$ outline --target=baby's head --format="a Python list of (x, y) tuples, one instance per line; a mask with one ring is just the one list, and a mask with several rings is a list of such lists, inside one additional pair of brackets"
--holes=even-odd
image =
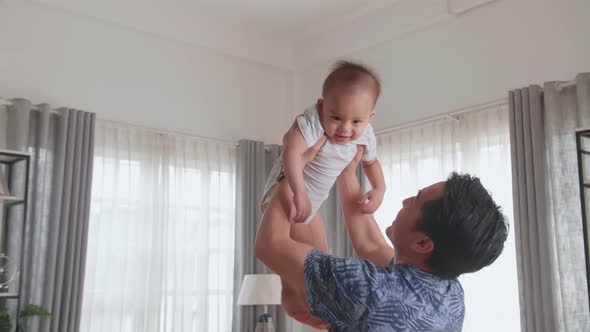
[(380, 93), (380, 83), (378, 77), (369, 69), (362, 65), (344, 61), (337, 63), (324, 82), (322, 96), (317, 102), (317, 107), (324, 130), (329, 139), (334, 143), (341, 144), (346, 144), (362, 136), (363, 132), (375, 115), (374, 108)]

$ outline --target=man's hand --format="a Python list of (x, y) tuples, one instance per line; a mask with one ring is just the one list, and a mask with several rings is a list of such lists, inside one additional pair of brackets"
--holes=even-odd
[(346, 166), (342, 172), (343, 173), (355, 172), (359, 162), (360, 162), (364, 150), (364, 146), (362, 145), (357, 145), (357, 152), (351, 162)]
[[(357, 203), (358, 207), (363, 213), (370, 214), (374, 213), (379, 207), (382, 203), (385, 191), (381, 189), (373, 189), (367, 193), (362, 195), (358, 198)], [(355, 173), (357, 167), (362, 157), (364, 149), (364, 145), (357, 145), (357, 153), (353, 159), (341, 173), (345, 174), (340, 176), (351, 176), (350, 172)], [(356, 175), (353, 176), (356, 178)]]
[(306, 192), (302, 191), (303, 192), (294, 193), (293, 201), (295, 208), (294, 223), (300, 223), (305, 222), (311, 213), (311, 202)]
[(327, 137), (324, 133), (318, 140), (314, 145), (308, 148), (305, 152), (303, 156), (303, 160), (304, 160), (306, 164), (310, 162), (314, 159), (316, 155), (326, 142), (327, 141)]
[(378, 209), (381, 204), (383, 200), (385, 191), (380, 189), (373, 189), (368, 192), (361, 197), (358, 202), (359, 203), (359, 207), (364, 213), (368, 214), (372, 214)]
[[(305, 222), (311, 214), (311, 203), (309, 198), (305, 190), (295, 191), (294, 189), (294, 194), (293, 201), (295, 208), (294, 223), (300, 223)], [(313, 160), (320, 149), (325, 144), (328, 136), (324, 135), (319, 138), (316, 144), (306, 150), (302, 157), (305, 164), (306, 164)]]

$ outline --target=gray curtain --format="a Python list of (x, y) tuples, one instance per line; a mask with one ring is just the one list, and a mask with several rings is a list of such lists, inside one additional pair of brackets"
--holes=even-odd
[[(234, 308), (232, 320), (232, 330), (236, 332), (254, 331), (258, 317), (263, 313), (263, 306), (240, 306), (236, 304), (242, 280), (245, 274), (272, 273), (254, 256), (254, 246), (256, 234), (262, 215), (259, 207), (267, 177), (276, 159), (280, 156), (281, 148), (276, 145), (265, 146), (263, 142), (240, 140), (238, 150), (236, 182), (236, 217), (235, 238), (236, 238), (234, 259), (235, 263), (234, 272)], [(274, 321), (276, 331), (286, 331), (286, 316), (280, 306), (269, 306), (268, 310)]]
[[(77, 110), (62, 108), (53, 111), (48, 104), (39, 105), (35, 111), (29, 100), (13, 99), (13, 106), (7, 106), (6, 123), (6, 147), (11, 150), (28, 151), (31, 155), (29, 183), (29, 200), (23, 256), (24, 262), (21, 268), (21, 306), (30, 303), (40, 305), (52, 313), (52, 320), (32, 320), (27, 327), (27, 331), (75, 331), (79, 330), (85, 263), (92, 173), (95, 115)], [(16, 233), (9, 233), (9, 247), (18, 250), (20, 238)], [(20, 220), (24, 211), (17, 211), (7, 217), (15, 221)], [(24, 181), (24, 173), (14, 177), (16, 187)]]
[(558, 82), (546, 82), (543, 87), (533, 86), (509, 92), (510, 125), (516, 245), (521, 313), (522, 331), (590, 331), (590, 326), (587, 285), (585, 265), (583, 235), (575, 140), (575, 128), (590, 127), (590, 74), (579, 74), (574, 85), (564, 85)]
[[(242, 140), (239, 143), (237, 163), (236, 234), (234, 280), (234, 301), (237, 301), (242, 279), (245, 274), (261, 273), (269, 273), (268, 269), (254, 257), (254, 242), (258, 226), (262, 216), (259, 205), (263, 192), (266, 179), (277, 159), (281, 157), (282, 148), (277, 145), (265, 145), (261, 142)], [(335, 185), (331, 191), (330, 196), (320, 209), (324, 222), (330, 253), (340, 257), (354, 257), (354, 251), (347, 233), (337, 189)], [(235, 304), (232, 326), (234, 332), (253, 331), (257, 318), (262, 314), (263, 308), (247, 306), (241, 307)], [(291, 329), (291, 325), (286, 315), (280, 306), (270, 306), (269, 312), (275, 321), (275, 331), (287, 331)], [(357, 172), (362, 185), (366, 181), (360, 166)], [(317, 331), (310, 327), (303, 327), (307, 331)]]

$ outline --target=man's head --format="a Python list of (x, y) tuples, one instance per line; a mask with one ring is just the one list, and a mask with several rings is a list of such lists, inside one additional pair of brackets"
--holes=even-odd
[(508, 225), (500, 209), (495, 203), (488, 192), (481, 184), (479, 179), (466, 174), (452, 173), (447, 180), (424, 188), (415, 196), (404, 199), (403, 206), (392, 224), (386, 231), (396, 250), (396, 259), (422, 262), (433, 274), (446, 279), (454, 278), (464, 273), (475, 272), (495, 261), (502, 251), (508, 232)]
[(375, 105), (380, 93), (380, 82), (376, 75), (369, 69), (364, 66), (349, 62), (343, 61), (337, 63), (324, 82), (322, 92), (322, 98), (318, 99), (317, 105), (322, 125), (326, 134), (331, 141), (338, 144), (345, 144), (360, 137), (374, 116)]

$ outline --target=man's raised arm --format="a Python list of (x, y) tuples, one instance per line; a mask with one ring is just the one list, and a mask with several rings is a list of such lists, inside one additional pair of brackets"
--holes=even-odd
[(363, 194), (355, 172), (356, 167), (361, 158), (363, 149), (360, 145), (356, 155), (350, 164), (346, 167), (338, 178), (338, 188), (341, 200), (347, 230), (357, 254), (360, 258), (368, 260), (377, 265), (384, 266), (388, 266), (394, 257), (394, 250), (385, 240), (372, 214), (366, 214), (361, 211), (358, 200)]

